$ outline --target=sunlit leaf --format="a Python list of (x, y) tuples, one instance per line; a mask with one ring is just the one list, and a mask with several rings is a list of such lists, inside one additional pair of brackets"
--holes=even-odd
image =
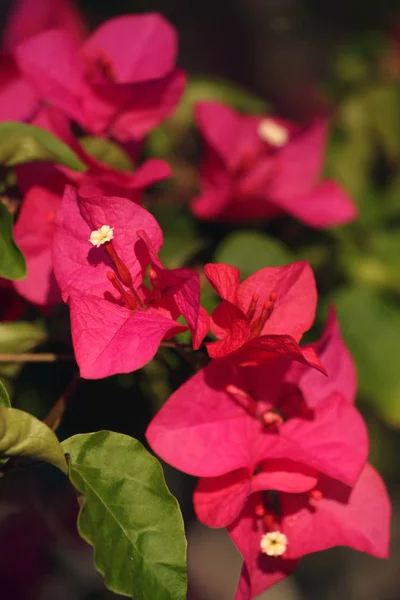
[(161, 465), (138, 441), (125, 435), (106, 431), (77, 435), (62, 442), (64, 450), (69, 455), (70, 479), (75, 488), (82, 494), (78, 528), (82, 537), (94, 547), (94, 558), (96, 567), (104, 576), (105, 584), (113, 591), (137, 600), (184, 600), (186, 596), (186, 545), (182, 517), (176, 500), (170, 493), (165, 483)]
[(0, 123), (0, 164), (11, 167), (20, 164), (35, 161), (49, 161), (66, 166), (77, 171), (85, 171), (86, 167), (71, 149), (59, 139), (47, 131), (35, 126), (17, 122), (12, 121)]
[(7, 458), (15, 456), (29, 458), (50, 463), (65, 473), (67, 473), (67, 465), (61, 445), (53, 431), (43, 423), (28, 413), (14, 408), (0, 407), (0, 454), (1, 458)]
[(115, 142), (108, 139), (92, 136), (86, 136), (79, 139), (79, 140), (86, 152), (98, 160), (110, 166), (120, 170), (133, 171), (134, 166), (129, 156), (122, 147)]

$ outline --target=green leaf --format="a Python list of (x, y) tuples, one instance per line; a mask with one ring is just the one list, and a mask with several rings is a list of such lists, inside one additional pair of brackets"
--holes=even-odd
[(289, 263), (294, 259), (290, 252), (281, 242), (274, 238), (256, 231), (249, 231), (243, 231), (235, 232), (227, 236), (218, 247), (214, 256), (214, 262), (222, 262), (236, 267), (240, 269), (242, 277), (246, 277), (258, 270), (264, 267), (275, 266), (281, 266)]
[[(0, 354), (16, 354), (30, 351), (46, 340), (47, 334), (45, 329), (42, 324), (22, 321), (16, 322), (0, 322)], [(0, 376), (12, 377), (22, 367), (22, 363), (0, 363)]]
[(397, 292), (400, 287), (400, 232), (395, 229), (390, 230), (373, 230), (369, 232), (365, 247), (348, 248), (342, 254), (341, 259), (343, 266), (353, 281), (376, 288), (390, 290)]
[(7, 391), (1, 381), (0, 382), (0, 407), (3, 407), (10, 408), (11, 406), (10, 400)]
[(64, 451), (69, 454), (70, 466), (69, 476), (72, 483), (83, 496), (77, 527), (82, 537), (94, 547), (94, 558), (97, 569), (103, 574), (107, 587), (117, 593), (139, 600), (184, 600), (186, 596), (186, 544), (182, 517), (176, 500), (170, 493), (165, 483), (161, 465), (138, 441), (125, 435), (106, 431), (76, 435), (63, 442)]
[(185, 93), (178, 108), (173, 117), (174, 120), (186, 123), (191, 119), (194, 105), (198, 102), (203, 101), (215, 101), (225, 103), (240, 111), (251, 113), (264, 113), (268, 111), (268, 105), (264, 100), (249, 92), (243, 88), (229, 81), (219, 78), (210, 78), (199, 77), (197, 78), (191, 78), (187, 85)]
[(116, 142), (102, 138), (93, 136), (86, 136), (79, 139), (79, 140), (86, 152), (98, 160), (114, 168), (125, 171), (134, 171), (134, 166), (129, 156), (122, 147), (117, 144)]
[(43, 423), (28, 413), (14, 408), (0, 407), (0, 456), (5, 459), (14, 456), (25, 457), (40, 461), (48, 462), (67, 474), (68, 469), (62, 447), (53, 431)]
[(368, 91), (366, 100), (369, 112), (372, 129), (380, 144), (389, 159), (396, 160), (400, 154), (400, 92), (398, 87), (394, 85), (380, 85), (372, 88)]
[(354, 357), (357, 367), (360, 393), (389, 424), (400, 426), (400, 371), (396, 363), (398, 353), (400, 334), (400, 312), (398, 307), (373, 290), (360, 287), (347, 287), (338, 291), (333, 298), (338, 314), (341, 327), (344, 337)]
[(35, 161), (49, 161), (64, 165), (76, 171), (86, 171), (86, 166), (69, 147), (56, 137), (47, 131), (35, 126), (12, 121), (0, 123), (0, 164), (10, 167), (20, 164)]
[(160, 226), (163, 232), (164, 242), (159, 254), (160, 258), (167, 268), (176, 268), (184, 266), (193, 255), (204, 247), (206, 241), (200, 237), (194, 220), (190, 213), (176, 208), (172, 206), (160, 206), (160, 208), (152, 211)]
[(7, 208), (4, 204), (0, 203), (0, 277), (14, 280), (19, 279), (24, 279), (26, 276), (26, 263), (23, 254), (15, 243), (12, 232), (13, 224), (13, 219)]
[(339, 106), (337, 120), (339, 127), (332, 131), (330, 136), (325, 169), (327, 175), (341, 183), (357, 203), (361, 204), (369, 185), (371, 169), (375, 149), (370, 129), (370, 117), (365, 95), (358, 93), (350, 96)]

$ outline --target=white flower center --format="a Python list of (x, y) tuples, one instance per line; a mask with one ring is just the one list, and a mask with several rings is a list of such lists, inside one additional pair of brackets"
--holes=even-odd
[(89, 242), (98, 248), (103, 244), (110, 241), (115, 237), (113, 233), (114, 229), (108, 225), (102, 225), (99, 229), (92, 231), (89, 240)]
[(267, 118), (262, 120), (259, 124), (258, 129), (258, 134), (261, 139), (272, 146), (279, 147), (285, 146), (288, 141), (289, 137), (288, 130), (271, 119)]
[(285, 553), (287, 548), (288, 542), (287, 536), (279, 531), (275, 531), (273, 532), (269, 532), (263, 535), (261, 539), (260, 544), (261, 551), (267, 555), (276, 557), (281, 556)]

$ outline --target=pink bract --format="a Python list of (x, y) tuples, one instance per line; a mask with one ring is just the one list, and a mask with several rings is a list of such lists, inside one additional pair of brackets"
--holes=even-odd
[(209, 281), (223, 300), (212, 314), (211, 331), (220, 340), (206, 344), (209, 354), (213, 358), (220, 358), (232, 353), (241, 365), (256, 365), (278, 356), (285, 356), (311, 365), (325, 372), (312, 346), (302, 350), (298, 344), (303, 333), (310, 328), (314, 320), (317, 298), (314, 276), (310, 267), (304, 260), (284, 267), (274, 267), (261, 269), (240, 283), (240, 273), (238, 269), (221, 263), (205, 265), (204, 271)]
[[(366, 465), (352, 489), (334, 480), (322, 477), (314, 490), (304, 493), (279, 493), (277, 498), (280, 508), (281, 516), (275, 512), (269, 495), (256, 493), (249, 498), (241, 514), (228, 528), (229, 534), (244, 558), (244, 564), (235, 600), (250, 600), (291, 572), (301, 556), (336, 546), (346, 546), (362, 552), (366, 552), (378, 558), (387, 558), (389, 549), (390, 503), (383, 481), (370, 465)], [(287, 537), (287, 548), (282, 557), (269, 557), (262, 553), (260, 547), (261, 537), (269, 531), (279, 531)]]
[[(249, 488), (254, 472), (265, 459), (284, 459), (301, 463), (305, 466), (340, 480), (349, 485), (354, 483), (367, 459), (368, 443), (365, 425), (357, 410), (343, 397), (337, 393), (330, 395), (312, 409), (302, 410), (294, 387), (282, 385), (282, 371), (278, 368), (274, 370), (274, 360), (269, 363), (270, 369), (266, 371), (264, 366), (253, 368), (240, 368), (225, 359), (212, 361), (207, 367), (195, 375), (175, 392), (156, 415), (149, 426), (146, 434), (149, 444), (161, 458), (175, 467), (189, 474), (202, 477), (224, 476), (235, 472), (245, 487)], [(289, 407), (287, 415), (279, 410), (282, 402), (284, 411)], [(270, 423), (275, 414), (278, 419)], [(270, 419), (267, 424), (265, 415)]]
[[(163, 242), (162, 233), (155, 219), (144, 209), (125, 198), (98, 196), (85, 198), (68, 185), (57, 217), (53, 246), (54, 271), (64, 299), (70, 305), (73, 342), (82, 377), (98, 378), (117, 373), (129, 372), (141, 367), (152, 359), (161, 341), (185, 330), (184, 326), (175, 321), (181, 313), (192, 331), (194, 347), (198, 347), (208, 329), (208, 316), (199, 306), (200, 286), (198, 274), (190, 269), (167, 270), (162, 267), (157, 254)], [(113, 240), (95, 248), (89, 241), (90, 234), (105, 225), (113, 228)], [(142, 284), (148, 265), (152, 265), (150, 275), (152, 290)]]
[[(327, 123), (319, 119), (307, 126), (300, 127), (272, 116), (256, 116), (242, 115), (225, 105), (215, 102), (199, 102), (196, 108), (196, 122), (205, 141), (205, 154), (201, 169), (201, 194), (193, 200), (192, 208), (195, 215), (204, 220), (217, 219), (228, 221), (255, 221), (286, 213), (313, 227), (320, 228), (348, 222), (356, 217), (355, 205), (335, 181), (321, 180), (327, 133)], [(267, 123), (267, 134), (259, 133)]]
[(84, 151), (78, 140), (74, 138), (67, 123), (58, 111), (42, 112), (40, 123), (63, 139), (76, 152), (87, 167), (86, 172), (77, 172), (48, 163), (31, 163), (18, 166), (16, 170), (18, 186), (23, 196), (22, 207), (14, 231), (15, 237), (27, 261), (27, 278), (14, 284), (20, 294), (32, 303), (42, 306), (52, 305), (61, 302), (61, 296), (53, 274), (51, 250), (55, 214), (59, 208), (66, 183), (73, 183), (87, 195), (111, 195), (124, 197), (141, 204), (145, 188), (170, 176), (170, 168), (163, 160), (149, 159), (134, 172), (117, 170), (95, 159)]

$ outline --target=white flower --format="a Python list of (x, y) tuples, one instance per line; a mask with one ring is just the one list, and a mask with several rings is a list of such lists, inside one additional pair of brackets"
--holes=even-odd
[(115, 237), (113, 233), (114, 229), (108, 225), (102, 225), (99, 229), (92, 231), (89, 240), (89, 242), (98, 248), (103, 244), (110, 241)]
[(281, 147), (287, 144), (289, 137), (288, 130), (271, 119), (267, 118), (262, 120), (259, 124), (258, 129), (258, 134), (261, 139), (272, 146)]
[(279, 531), (275, 531), (273, 532), (269, 532), (262, 536), (260, 543), (260, 547), (262, 552), (269, 556), (274, 556), (276, 557), (281, 556), (285, 553), (287, 548), (288, 542), (287, 536)]

